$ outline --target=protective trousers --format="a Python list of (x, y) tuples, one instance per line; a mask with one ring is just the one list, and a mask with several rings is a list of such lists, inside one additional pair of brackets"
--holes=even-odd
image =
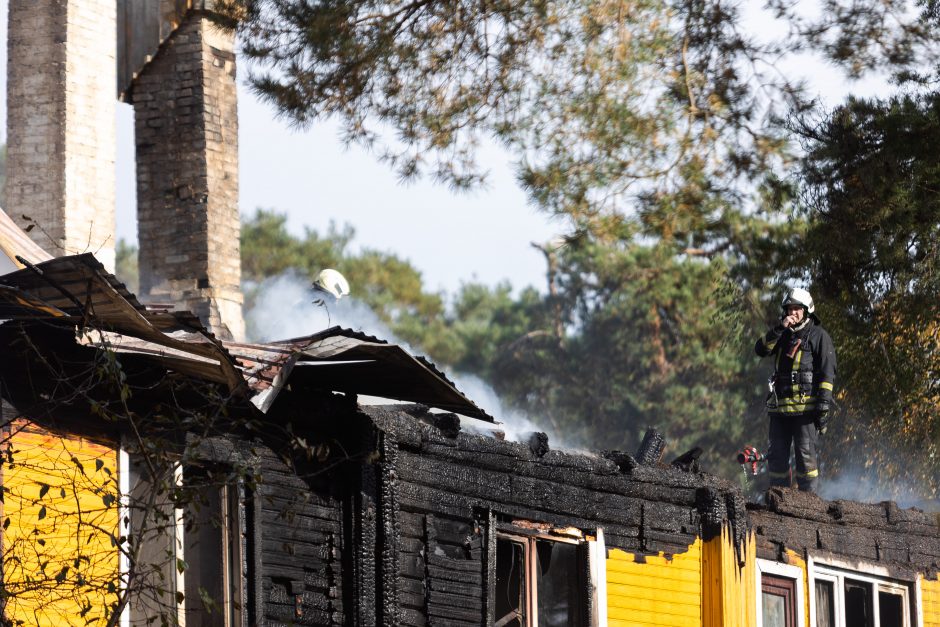
[(770, 416), (768, 463), (768, 469), (771, 486), (789, 487), (791, 484), (789, 463), (791, 444), (794, 446), (797, 484), (800, 490), (815, 492), (818, 486), (817, 442), (818, 436), (812, 415), (797, 414), (788, 416)]

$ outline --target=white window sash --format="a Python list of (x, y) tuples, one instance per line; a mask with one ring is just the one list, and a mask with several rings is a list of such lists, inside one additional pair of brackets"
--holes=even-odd
[(851, 569), (838, 562), (830, 563), (817, 561), (810, 558), (807, 564), (808, 568), (811, 594), (810, 599), (810, 619), (813, 627), (816, 623), (815, 592), (816, 579), (833, 582), (836, 613), (836, 627), (852, 627), (845, 624), (845, 598), (844, 587), (846, 578), (868, 584), (872, 590), (872, 609), (875, 627), (879, 627), (880, 619), (880, 603), (879, 592), (883, 591), (901, 596), (902, 600), (902, 620), (905, 627), (913, 627), (910, 601), (913, 590), (916, 607), (917, 625), (922, 625), (919, 585), (919, 581), (911, 582), (890, 579), (885, 569), (879, 566), (859, 564), (853, 564)]

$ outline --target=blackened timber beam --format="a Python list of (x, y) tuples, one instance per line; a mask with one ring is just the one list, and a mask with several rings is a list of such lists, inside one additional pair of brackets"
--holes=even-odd
[(397, 473), (398, 446), (394, 437), (386, 433), (380, 433), (381, 460), (378, 469), (378, 486), (377, 495), (379, 499), (378, 509), (379, 519), (377, 527), (379, 532), (381, 574), (377, 581), (381, 598), (381, 624), (385, 627), (397, 627), (400, 623), (400, 610), (398, 590), (399, 569), (398, 560), (401, 529), (398, 520)]

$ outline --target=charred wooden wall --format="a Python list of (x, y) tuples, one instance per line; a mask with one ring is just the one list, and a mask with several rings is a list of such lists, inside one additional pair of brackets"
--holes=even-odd
[(914, 577), (918, 572), (928, 578), (935, 578), (940, 570), (940, 514), (927, 513), (914, 509), (901, 509), (893, 502), (870, 504), (847, 501), (826, 501), (813, 494), (775, 488), (768, 491), (765, 505), (749, 505), (749, 518), (755, 531), (758, 557), (771, 560), (783, 560), (787, 549), (803, 556), (812, 555), (886, 566), (899, 576)]
[(366, 408), (381, 435), (382, 456), (376, 468), (376, 625), (449, 625), (457, 627), (486, 624), (492, 616), (490, 585), (494, 583), (495, 523), (522, 520), (580, 529), (590, 535), (602, 527), (607, 546), (637, 553), (684, 553), (696, 539), (721, 530), (721, 524), (729, 524), (742, 536), (746, 525), (743, 498), (730, 484), (713, 477), (666, 468), (639, 465), (625, 471), (613, 461), (604, 457), (545, 450), (544, 444), (530, 446), (439, 428), (405, 413), (376, 408)]
[(343, 551), (343, 502), (330, 473), (313, 473), (303, 477), (269, 450), (262, 447), (259, 458), (262, 481), (258, 488), (258, 516), (255, 523), (260, 534), (261, 585), (264, 602), (263, 616), (267, 625), (343, 625), (344, 620), (342, 555)]
[(590, 535), (603, 528), (607, 547), (641, 555), (685, 553), (697, 538), (709, 540), (728, 527), (741, 547), (749, 530), (755, 533), (758, 557), (785, 562), (788, 550), (804, 555), (826, 553), (840, 558), (889, 565), (898, 574), (935, 576), (940, 568), (940, 529), (935, 515), (899, 509), (892, 504), (866, 505), (849, 502), (828, 502), (807, 494), (772, 489), (765, 506), (745, 505), (740, 489), (716, 477), (667, 467), (629, 463), (616, 455), (607, 457), (547, 450), (542, 441), (529, 445), (464, 433), (418, 411), (370, 407), (328, 420), (344, 425), (329, 436), (340, 443), (345, 463), (334, 457), (308, 467), (286, 463), (261, 446), (260, 531), (263, 616), (267, 625), (430, 626), (468, 627), (489, 624), (494, 610), (496, 525), (524, 520), (559, 527), (575, 527)]

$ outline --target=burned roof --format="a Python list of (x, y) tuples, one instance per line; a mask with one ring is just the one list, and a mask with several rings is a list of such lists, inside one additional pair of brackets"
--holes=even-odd
[(748, 504), (748, 516), (756, 532), (758, 558), (779, 559), (784, 550), (821, 557), (835, 557), (886, 566), (898, 575), (903, 575), (905, 569), (914, 569), (930, 575), (940, 572), (940, 513), (928, 513), (916, 508), (902, 509), (895, 502), (866, 503), (844, 500), (828, 501), (812, 493), (780, 488), (772, 488), (766, 493), (765, 504)]
[[(527, 442), (515, 442), (453, 426), (437, 415), (401, 406), (371, 406), (360, 408), (396, 445), (397, 452), (393, 457), (400, 503), (414, 511), (429, 510), (460, 518), (471, 516), (474, 510), (494, 508), (509, 516), (589, 529), (602, 526), (611, 546), (646, 553), (674, 553), (686, 551), (697, 537), (712, 538), (727, 526), (736, 544), (742, 546), (748, 527), (743, 494), (735, 483), (707, 473), (695, 472), (659, 462), (659, 455), (646, 456), (642, 443), (635, 455), (550, 449), (545, 440), (529, 436)], [(636, 460), (633, 464), (621, 464), (621, 455)]]
[(45, 320), (95, 331), (83, 334), (78, 341), (91, 345), (105, 345), (119, 353), (137, 355), (169, 370), (226, 386), (233, 395), (245, 397), (259, 410), (266, 413), (288, 382), (348, 393), (375, 396), (418, 403), (492, 422), (493, 418), (464, 395), (428, 360), (413, 356), (399, 346), (352, 330), (334, 327), (306, 337), (263, 344), (254, 344), (222, 341), (212, 335), (193, 314), (146, 307), (90, 253), (47, 260), (0, 277), (0, 320)]

